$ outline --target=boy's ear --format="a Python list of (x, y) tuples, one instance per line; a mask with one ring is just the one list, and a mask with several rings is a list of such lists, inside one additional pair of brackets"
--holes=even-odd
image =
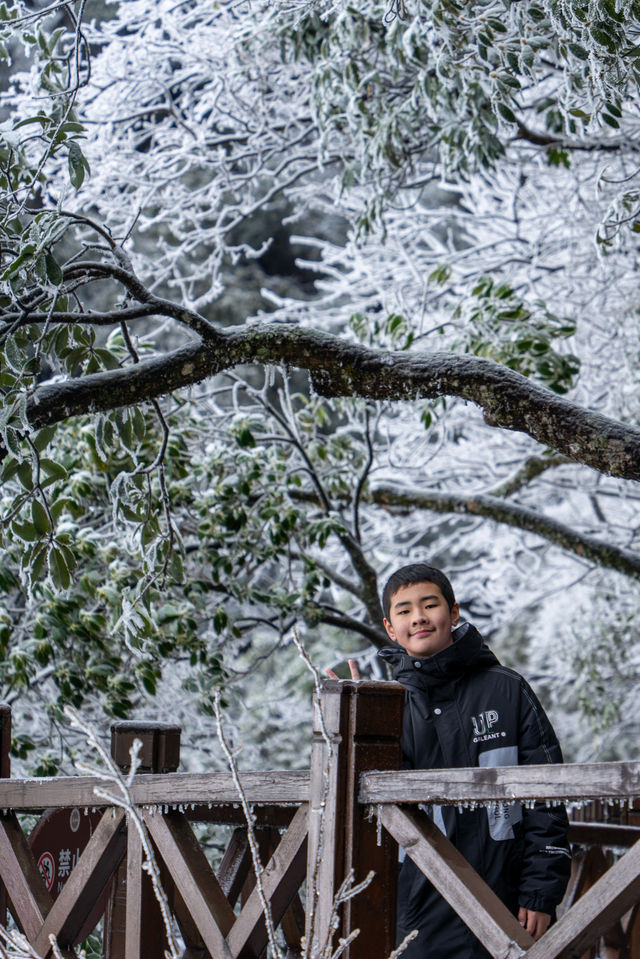
[(384, 617), (383, 622), (384, 626), (389, 637), (393, 642), (397, 642), (396, 641), (395, 631), (390, 621), (385, 618)]
[(459, 605), (456, 601), (451, 609), (451, 616), (452, 626), (455, 627), (457, 626), (460, 618), (460, 610)]

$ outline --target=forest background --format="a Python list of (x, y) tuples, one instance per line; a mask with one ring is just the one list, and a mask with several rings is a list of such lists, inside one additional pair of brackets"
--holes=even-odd
[(206, 2), (199, 0), (0, 4), (0, 50), (6, 78), (0, 106), (0, 459), (0, 640), (1, 698), (15, 708), (14, 756), (21, 767), (43, 775), (71, 769), (77, 745), (62, 716), (68, 702), (99, 726), (132, 715), (181, 723), (187, 768), (221, 766), (212, 714), (212, 690), (223, 687), (230, 728), (245, 768), (308, 764), (312, 678), (291, 643), (294, 626), (317, 664), (333, 666), (354, 655), (365, 674), (383, 677), (374, 652), (385, 642), (378, 596), (386, 574), (405, 562), (428, 560), (449, 572), (465, 615), (479, 627), (502, 661), (523, 671), (545, 700), (570, 760), (634, 758), (638, 728), (640, 429), (637, 279), (640, 225), (640, 4), (623, 0), (484, 0)]

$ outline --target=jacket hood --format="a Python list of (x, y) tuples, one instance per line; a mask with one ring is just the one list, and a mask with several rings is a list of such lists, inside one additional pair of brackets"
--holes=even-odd
[(393, 679), (405, 685), (422, 688), (426, 685), (454, 680), (469, 671), (498, 665), (499, 661), (492, 651), (488, 648), (478, 630), (471, 623), (463, 623), (453, 631), (453, 643), (431, 656), (423, 658), (410, 656), (400, 645), (379, 649), (378, 656), (393, 667)]

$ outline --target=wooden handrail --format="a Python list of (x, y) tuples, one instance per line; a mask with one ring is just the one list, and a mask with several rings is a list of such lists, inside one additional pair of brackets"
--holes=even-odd
[(400, 770), (392, 772), (367, 772), (360, 777), (359, 802), (368, 804), (401, 803), (435, 803), (441, 805), (453, 805), (492, 802), (535, 801), (580, 802), (599, 799), (607, 801), (624, 802), (640, 796), (640, 762), (611, 762), (607, 763), (582, 764), (509, 766), (494, 768), (461, 768), (430, 770)]
[[(135, 804), (142, 805), (232, 804), (238, 802), (238, 792), (230, 773), (167, 773), (163, 774), (145, 774), (134, 778), (131, 790)], [(92, 777), (61, 777), (52, 779), (13, 779), (0, 781), (0, 810), (11, 809), (17, 812), (30, 812), (44, 809), (74, 806), (100, 808), (110, 805), (107, 800), (96, 798), (94, 787), (111, 788), (118, 796), (118, 787)], [(309, 793), (309, 771), (276, 770), (272, 771), (243, 773), (242, 782), (249, 802), (281, 805), (305, 803)]]
[(631, 826), (622, 824), (594, 822), (571, 822), (569, 826), (569, 842), (581, 845), (590, 845), (613, 849), (620, 849), (632, 846), (640, 839), (640, 826)]
[[(357, 801), (369, 805), (392, 803), (432, 803), (453, 805), (499, 801), (555, 801), (578, 802), (598, 799), (620, 803), (640, 795), (640, 762), (610, 763), (417, 770), (374, 771), (362, 773)], [(133, 798), (138, 805), (217, 805), (238, 803), (238, 793), (231, 774), (220, 772), (147, 774), (135, 777), (132, 786)], [(95, 796), (94, 787), (106, 785), (92, 777), (60, 777), (52, 779), (12, 779), (0, 781), (0, 808), (24, 812), (71, 806), (104, 807), (110, 803)], [(242, 773), (243, 786), (250, 803), (278, 805), (298, 805), (309, 800), (310, 770), (268, 770)]]

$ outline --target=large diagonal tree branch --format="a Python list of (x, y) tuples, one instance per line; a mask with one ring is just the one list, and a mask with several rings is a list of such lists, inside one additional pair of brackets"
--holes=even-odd
[(325, 396), (356, 396), (386, 400), (412, 400), (450, 395), (459, 397), (480, 406), (489, 425), (525, 432), (539, 442), (601, 472), (631, 479), (640, 479), (640, 429), (586, 409), (503, 366), (475, 356), (446, 353), (415, 353), (374, 350), (330, 334), (305, 330), (291, 324), (258, 324), (219, 331), (205, 343), (190, 344), (169, 354), (130, 367), (40, 386), (29, 399), (28, 413), (33, 427), (54, 423), (71, 416), (136, 404), (200, 381), (212, 375), (245, 363), (280, 364), (309, 371), (314, 388)]
[[(489, 495), (465, 495), (461, 493), (447, 493), (408, 487), (377, 485), (363, 493), (364, 502), (403, 513), (409, 513), (417, 510), (478, 516), (525, 531), (531, 532), (553, 544), (601, 567), (612, 569), (633, 578), (640, 579), (640, 554), (588, 534), (581, 533), (558, 521), (530, 508)], [(291, 488), (288, 493), (293, 499), (310, 502), (317, 502), (317, 498), (311, 489)], [(339, 585), (345, 587), (330, 570), (326, 570), (328, 576)], [(346, 588), (358, 596), (360, 592), (347, 583)]]
[(404, 511), (423, 509), (437, 512), (465, 514), (484, 517), (523, 530), (529, 531), (582, 558), (640, 580), (640, 554), (601, 540), (593, 536), (576, 532), (566, 525), (546, 516), (538, 511), (488, 495), (471, 495), (425, 492), (421, 489), (378, 486), (370, 491), (367, 498), (377, 505), (398, 508)]

